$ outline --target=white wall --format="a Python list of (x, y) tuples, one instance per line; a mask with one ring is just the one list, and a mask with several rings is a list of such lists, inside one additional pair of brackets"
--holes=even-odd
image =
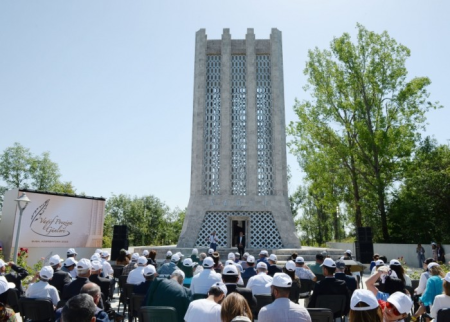
[[(402, 257), (408, 266), (412, 268), (419, 268), (419, 264), (417, 258), (416, 250), (417, 244), (384, 244), (374, 243), (374, 253), (386, 256), (388, 260), (395, 259)], [(328, 242), (327, 247), (331, 248), (348, 249), (352, 250), (353, 254), (355, 254), (355, 247), (354, 243), (336, 243)], [(425, 250), (425, 258), (431, 257), (431, 245), (426, 245), (422, 244)], [(446, 252), (450, 252), (450, 245), (443, 245), (443, 247)], [(450, 261), (450, 255), (445, 258)]]

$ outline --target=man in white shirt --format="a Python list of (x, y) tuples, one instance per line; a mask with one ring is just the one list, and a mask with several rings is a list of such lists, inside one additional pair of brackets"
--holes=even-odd
[(110, 256), (109, 252), (104, 251), (104, 252), (101, 253), (101, 262), (103, 266), (102, 273), (103, 271), (103, 277), (108, 278), (113, 278), (114, 272), (109, 262), (108, 261)]
[(221, 274), (215, 272), (213, 268), (214, 264), (213, 258), (207, 257), (203, 262), (203, 271), (192, 278), (190, 289), (192, 294), (207, 294), (211, 286), (215, 283), (222, 281)]
[(234, 253), (230, 252), (228, 255), (228, 260), (232, 260), (234, 265), (238, 268), (241, 273), (243, 272), (243, 270), (242, 265), (235, 260), (236, 258)]
[[(26, 298), (50, 298), (54, 306), (56, 306), (60, 299), (57, 289), (53, 286), (47, 282), (53, 277), (54, 272), (52, 266), (44, 266), (33, 278), (25, 294)], [(36, 283), (38, 276), (40, 280)]]
[(127, 278), (127, 284), (131, 284), (138, 285), (145, 281), (145, 279), (143, 275), (143, 271), (145, 267), (147, 264), (147, 258), (144, 256), (140, 256), (138, 259), (136, 268), (130, 272)]
[(317, 278), (308, 266), (306, 265), (303, 257), (297, 256), (295, 260), (296, 268), (295, 274), (297, 275), (299, 279), (309, 279), (313, 281), (317, 281)]
[(209, 238), (210, 248), (215, 252), (217, 247), (218, 239), (216, 235), (216, 233), (217, 232), (213, 231), (210, 236)]
[(271, 294), (271, 288), (269, 284), (272, 282), (272, 277), (268, 275), (267, 274), (268, 270), (266, 264), (262, 262), (261, 262), (257, 264), (257, 275), (254, 276), (249, 279), (246, 287), (252, 290), (252, 294), (254, 295)]
[(223, 300), (227, 294), (227, 290), (226, 285), (220, 282), (216, 282), (209, 290), (208, 293), (208, 297), (205, 299), (196, 300), (190, 303), (189, 307), (184, 318), (185, 322), (195, 322), (199, 321), (206, 322), (213, 322), (220, 321), (221, 306), (220, 304)]

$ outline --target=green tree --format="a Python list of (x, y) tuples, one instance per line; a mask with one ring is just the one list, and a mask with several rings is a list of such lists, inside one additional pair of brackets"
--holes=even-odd
[(19, 143), (15, 142), (14, 146), (6, 148), (0, 156), (0, 175), (1, 179), (5, 182), (8, 188), (28, 188), (30, 184), (26, 181), (30, 178), (30, 170), (33, 159), (33, 157), (29, 149), (24, 147)]
[[(365, 218), (373, 217), (372, 204), (376, 205), (380, 226), (374, 228), (382, 233), (381, 240), (389, 241), (389, 234), (386, 207), (389, 192), (395, 182), (402, 179), (404, 162), (409, 159), (414, 148), (420, 137), (420, 130), (424, 129), (425, 113), (430, 108), (436, 108), (437, 104), (427, 101), (429, 95), (426, 88), (431, 82), (427, 77), (417, 77), (408, 81), (405, 63), (410, 54), (409, 49), (398, 43), (385, 32), (379, 34), (367, 30), (362, 25), (357, 24), (357, 42), (353, 43), (349, 34), (345, 33), (331, 42), (329, 50), (321, 50), (317, 48), (308, 52), (305, 73), (308, 77), (308, 85), (304, 88), (311, 93), (311, 99), (303, 102), (297, 102), (294, 108), (301, 121), (291, 124), (289, 129), (294, 138), (291, 144), (291, 149), (301, 160), (305, 161), (305, 154), (315, 151), (321, 158), (310, 158), (306, 173), (312, 168), (318, 173), (326, 174), (335, 173), (346, 188), (340, 190), (342, 199), (350, 203), (356, 227), (364, 224)], [(326, 192), (326, 195), (335, 194), (337, 190)], [(325, 201), (333, 198), (325, 196)]]
[(31, 185), (34, 189), (42, 191), (52, 191), (52, 188), (59, 184), (59, 180), (60, 176), (59, 167), (57, 164), (50, 160), (50, 152), (45, 152), (39, 157), (35, 157), (30, 159), (31, 163), (30, 169)]

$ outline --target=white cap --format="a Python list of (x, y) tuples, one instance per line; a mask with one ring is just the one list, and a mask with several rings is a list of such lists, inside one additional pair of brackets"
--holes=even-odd
[(285, 273), (275, 273), (273, 280), (265, 285), (266, 287), (273, 286), (285, 288), (288, 288), (292, 286), (292, 280), (290, 276)]
[(214, 283), (211, 287), (219, 287), (225, 295), (226, 297), (227, 293), (227, 289), (226, 285), (222, 282), (218, 282)]
[(449, 272), (445, 275), (444, 280), (450, 283), (450, 272)]
[(246, 262), (249, 263), (255, 263), (255, 257), (251, 255), (250, 254), (247, 258)]
[(105, 251), (101, 253), (101, 257), (104, 258), (106, 258), (110, 256), (110, 253), (106, 251)]
[(231, 252), (228, 254), (228, 259), (235, 260), (235, 254)]
[(375, 261), (375, 265), (377, 266), (381, 266), (385, 264), (383, 260), (379, 259), (380, 260)]
[(336, 266), (335, 262), (330, 258), (325, 258), (325, 259), (322, 265), (319, 266), (324, 266), (332, 268), (335, 268)]
[(296, 266), (294, 262), (292, 260), (288, 260), (290, 261), (287, 261), (285, 266), (286, 268), (286, 270), (290, 271), (294, 271), (296, 270)]
[(348, 249), (348, 250), (345, 251), (346, 254), (352, 255), (352, 251)]
[(149, 251), (148, 250), (144, 250), (142, 253), (143, 256), (148, 256), (149, 255)]
[(389, 265), (400, 266), (401, 266), (401, 264), (398, 260), (394, 259), (391, 260)]
[(93, 261), (100, 261), (101, 259), (99, 255), (100, 254), (95, 253), (91, 256), (90, 260)]
[(195, 264), (192, 260), (191, 258), (187, 258), (183, 260), (183, 266), (190, 267), (194, 266)]
[(125, 250), (126, 255), (130, 255), (131, 254), (129, 250)]
[(101, 262), (97, 260), (91, 262), (92, 268), (94, 271), (98, 271), (98, 270), (102, 269), (103, 266)]
[(48, 280), (52, 278), (53, 277), (54, 271), (52, 267), (50, 266), (43, 266), (39, 273), (40, 277)]
[(177, 269), (173, 271), (171, 275), (172, 277), (174, 274), (178, 274), (182, 276), (183, 280), (185, 279), (185, 274), (182, 270), (178, 269)]
[(192, 253), (194, 255), (198, 255), (198, 249), (197, 248), (193, 248)]
[[(371, 310), (377, 308), (379, 305), (377, 300), (373, 293), (371, 291), (364, 289), (356, 289), (353, 293), (352, 297), (351, 298), (350, 308), (354, 311), (360, 311)], [(356, 305), (361, 302), (364, 302), (369, 306), (359, 307)]]
[(0, 261), (0, 268), (4, 267), (5, 265), (6, 267), (6, 264), (1, 258)]
[(78, 261), (77, 265), (77, 269), (91, 269), (92, 267), (91, 261), (85, 258), (84, 258), (79, 261)]
[(174, 262), (178, 262), (180, 260), (180, 256), (178, 254), (174, 254), (173, 256), (172, 254), (171, 261)]
[(96, 249), (95, 253), (100, 254), (104, 251), (101, 249)]
[(304, 263), (305, 262), (303, 257), (299, 256), (297, 256), (295, 260), (296, 263)]
[(145, 266), (143, 270), (143, 275), (147, 276), (151, 276), (155, 274), (156, 272), (156, 270), (154, 266), (150, 264), (146, 266)]
[(15, 284), (10, 282), (7, 282), (6, 278), (2, 279), (0, 279), (0, 294), (2, 294), (8, 290), (10, 289), (15, 288)]
[(275, 254), (271, 254), (269, 257), (269, 260), (276, 262), (277, 260), (277, 256)]
[(131, 257), (131, 261), (136, 262), (140, 256), (139, 255), (138, 253), (133, 253)]
[(142, 266), (147, 265), (147, 261), (148, 261), (146, 257), (144, 256), (140, 256), (137, 261), (137, 265), (140, 266)]
[(210, 257), (206, 257), (203, 261), (203, 267), (212, 267), (214, 266), (214, 262), (212, 258)]
[(69, 248), (67, 251), (67, 255), (77, 255), (77, 254), (74, 248)]
[(234, 265), (234, 261), (230, 259), (225, 262), (225, 266), (230, 265)]
[(257, 268), (260, 269), (266, 269), (267, 271), (267, 264), (264, 263), (264, 262), (260, 262), (257, 264)]
[(223, 268), (222, 275), (227, 275), (236, 276), (238, 275), (238, 271), (236, 266), (234, 265), (228, 265)]
[(259, 254), (260, 255), (262, 255), (269, 256), (269, 255), (267, 250), (261, 250)]
[(73, 265), (76, 265), (77, 263), (77, 261), (72, 257), (70, 257), (66, 259), (64, 263), (65, 268), (66, 267), (69, 267)]
[(427, 265), (428, 269), (430, 269), (435, 266), (441, 266), (439, 264), (435, 262), (432, 262)]
[(56, 255), (51, 256), (49, 260), (49, 265), (52, 266), (58, 265), (59, 263), (63, 262), (63, 259), (60, 258), (60, 256), (56, 254)]
[(405, 294), (401, 292), (396, 292), (389, 296), (389, 297), (386, 302), (389, 302), (395, 306), (398, 311), (402, 314), (410, 312), (413, 305), (413, 302), (410, 297)]
[(208, 254), (213, 254), (214, 252), (215, 251), (211, 248), (208, 250)]
[(177, 252), (176, 255), (177, 255), (181, 258), (180, 259), (185, 256), (180, 252)]
[(245, 252), (242, 257), (243, 257), (247, 258), (250, 254), (247, 252)]
[(170, 257), (174, 254), (170, 251), (171, 250), (167, 251), (166, 256), (166, 257)]

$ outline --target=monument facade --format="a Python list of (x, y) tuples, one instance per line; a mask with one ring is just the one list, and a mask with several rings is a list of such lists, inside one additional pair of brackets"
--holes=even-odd
[(299, 242), (288, 201), (283, 67), (281, 31), (272, 28), (270, 39), (255, 39), (254, 29), (248, 29), (245, 39), (233, 40), (228, 29), (224, 29), (221, 40), (208, 40), (204, 28), (196, 32), (191, 175), (191, 191), (186, 216), (177, 247), (208, 247), (210, 233), (215, 230), (219, 247), (236, 247), (240, 231), (246, 236), (246, 248), (299, 248)]

